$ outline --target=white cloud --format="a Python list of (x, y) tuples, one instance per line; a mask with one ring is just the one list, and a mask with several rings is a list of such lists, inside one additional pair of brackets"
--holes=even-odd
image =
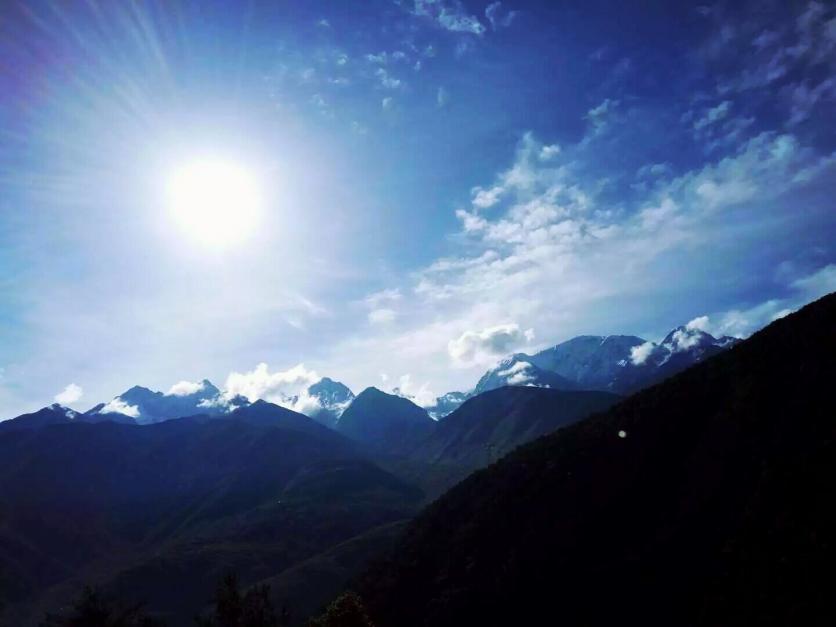
[(784, 298), (767, 300), (750, 307), (733, 309), (711, 316), (718, 321), (710, 326), (712, 335), (719, 336), (727, 335), (745, 338), (766, 325), (791, 313), (809, 302), (836, 291), (836, 264), (828, 264), (814, 271), (791, 280), (788, 286), (793, 293)]
[(544, 145), (541, 149), (539, 155), (539, 159), (542, 161), (549, 161), (553, 159), (560, 154), (561, 150), (560, 146), (557, 144), (553, 144), (549, 145)]
[(656, 347), (654, 343), (649, 341), (631, 348), (630, 359), (634, 365), (640, 365), (644, 364), (653, 352)]
[(372, 324), (387, 324), (393, 322), (397, 316), (396, 312), (394, 310), (387, 308), (381, 308), (379, 309), (375, 309), (369, 312), (368, 317), (368, 321)]
[(428, 407), (433, 406), (436, 402), (437, 396), (434, 392), (430, 390), (428, 381), (419, 386), (412, 382), (412, 378), (410, 374), (404, 374), (399, 379), (399, 385), (392, 391), (399, 395), (409, 399), (417, 405), (421, 407)]
[(472, 203), (476, 208), (483, 209), (489, 208), (498, 203), (502, 194), (505, 190), (502, 186), (495, 186), (489, 189), (484, 189), (480, 187), (473, 188), (472, 193), (473, 198)]
[(374, 64), (380, 64), (382, 65), (388, 63), (389, 57), (387, 52), (384, 51), (377, 54), (370, 53), (365, 55), (366, 60)]
[(685, 325), (686, 329), (700, 331), (704, 332), (709, 333), (710, 325), (710, 321), (709, 316), (704, 315), (693, 319)]
[(599, 132), (603, 130), (607, 124), (614, 110), (619, 104), (619, 100), (615, 100), (607, 98), (598, 105), (589, 110), (586, 115), (586, 119), (590, 122), (594, 132)]
[(485, 32), (485, 28), (475, 16), (468, 14), (460, 0), (414, 0), (413, 14), (431, 19), (444, 29), (448, 31), (481, 35)]
[(375, 75), (383, 88), (391, 90), (398, 90), (403, 84), (401, 80), (394, 77), (384, 68), (379, 68), (375, 71)]
[(498, 375), (505, 378), (508, 385), (525, 385), (534, 379), (533, 375), (530, 372), (532, 366), (529, 362), (523, 361), (516, 361), (509, 367), (503, 370), (497, 372)]
[(172, 385), (167, 394), (169, 396), (187, 396), (198, 393), (204, 389), (205, 385), (203, 382), (194, 382), (183, 380)]
[(391, 97), (384, 97), (381, 102), (381, 106), (384, 111), (390, 111), (394, 109), (395, 103), (394, 99)]
[(672, 340), (672, 344), (671, 348), (672, 352), (684, 352), (699, 344), (700, 340), (700, 334), (698, 330), (687, 327), (682, 329), (678, 329), (673, 333)]
[(75, 383), (70, 383), (59, 393), (55, 395), (54, 399), (56, 403), (63, 405), (70, 405), (79, 401), (83, 396), (83, 388)]
[(251, 402), (258, 400), (264, 400), (278, 404), (287, 405), (288, 399), (302, 396), (309, 386), (322, 379), (315, 371), (309, 370), (301, 363), (285, 371), (270, 372), (268, 364), (262, 362), (251, 371), (242, 373), (234, 372), (229, 374), (226, 381), (224, 395), (228, 398), (233, 398), (238, 395), (245, 397)]
[(138, 406), (128, 404), (120, 398), (118, 397), (112, 400), (103, 407), (99, 412), (100, 414), (114, 413), (121, 414), (133, 418), (138, 418), (140, 414)]
[(485, 15), (491, 25), (493, 30), (497, 30), (501, 28), (510, 26), (519, 13), (518, 11), (508, 10), (510, 11), (503, 11), (501, 2), (497, 1), (488, 5), (485, 10)]
[(533, 331), (530, 329), (523, 331), (516, 322), (489, 327), (479, 331), (465, 331), (458, 338), (448, 341), (448, 352), (454, 363), (459, 365), (484, 364), (492, 363), (499, 356), (506, 355), (533, 338)]
[(803, 294), (805, 299), (813, 300), (830, 293), (836, 291), (836, 264), (829, 264), (806, 276), (795, 279), (792, 283), (792, 286)]

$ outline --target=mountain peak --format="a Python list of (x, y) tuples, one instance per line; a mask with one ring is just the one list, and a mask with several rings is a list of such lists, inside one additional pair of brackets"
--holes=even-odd
[(424, 437), (434, 428), (435, 422), (425, 410), (406, 398), (386, 393), (375, 387), (367, 387), (351, 403), (339, 419), (336, 425), (337, 430), (349, 437), (363, 443), (391, 453), (400, 453), (417, 439)]

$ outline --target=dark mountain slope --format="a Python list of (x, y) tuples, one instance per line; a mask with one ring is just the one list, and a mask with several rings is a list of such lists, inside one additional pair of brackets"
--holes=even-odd
[(836, 295), (831, 295), (772, 325), (745, 342), (617, 405), (613, 409), (525, 446), (493, 466), (470, 477), (433, 504), (410, 527), (390, 559), (367, 573), (358, 586), (378, 626), (556, 624), (569, 626), (628, 625), (827, 625), (836, 613), (836, 602), (827, 575), (836, 557), (836, 511), (832, 480), (836, 473), (836, 403), (831, 388), (836, 372)]
[(512, 387), (508, 386), (492, 390), (470, 399), (439, 423), (432, 435), (413, 452), (414, 457), (433, 463), (459, 464), (471, 470), (482, 467), (508, 453), (516, 447), (616, 404), (620, 397), (604, 392), (566, 391), (532, 387)]
[(215, 582), (225, 568), (235, 567), (246, 584), (278, 572), (374, 527), (411, 516), (423, 496), (418, 490), (387, 473), (359, 453), (351, 441), (306, 417), (268, 403), (256, 403), (225, 418), (200, 416), (144, 426), (114, 424), (60, 424), (0, 435), (0, 580), (13, 583), (0, 590), (0, 600), (7, 601), (16, 625), (34, 624), (43, 609), (53, 609), (74, 596), (82, 583), (102, 584), (129, 601), (140, 600), (172, 619), (172, 624), (190, 624), (191, 613), (210, 596)]
[(49, 406), (32, 413), (25, 414), (0, 422), (0, 434), (33, 429), (38, 429), (49, 425), (58, 424), (68, 424), (73, 422), (80, 414), (70, 409), (57, 404)]
[(340, 433), (375, 450), (389, 454), (403, 454), (409, 452), (419, 442), (431, 433), (436, 424), (426, 411), (405, 398), (385, 393), (371, 386), (359, 394), (341, 416), (335, 427)]

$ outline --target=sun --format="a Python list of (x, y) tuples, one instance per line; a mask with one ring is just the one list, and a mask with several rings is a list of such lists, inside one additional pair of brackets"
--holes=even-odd
[(259, 185), (254, 174), (242, 164), (220, 159), (206, 159), (187, 163), (173, 170), (169, 177), (167, 186), (169, 210), (174, 220), (187, 236), (202, 245), (214, 248), (226, 248), (244, 240), (254, 232), (258, 224), (262, 208), (262, 200)]

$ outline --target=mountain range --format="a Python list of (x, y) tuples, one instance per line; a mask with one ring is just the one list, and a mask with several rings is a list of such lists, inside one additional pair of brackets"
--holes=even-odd
[(483, 375), (471, 392), (454, 392), (438, 398), (435, 405), (428, 409), (433, 416), (439, 418), (449, 413), (468, 398), (499, 387), (511, 385), (523, 385), (568, 390), (596, 390), (628, 395), (658, 382), (735, 345), (740, 339), (727, 336), (715, 338), (692, 323), (673, 329), (659, 344), (634, 336), (579, 336), (532, 355), (520, 353), (509, 356)]
[[(658, 344), (633, 336), (579, 336), (535, 354), (516, 353), (504, 359), (480, 378), (472, 390), (465, 392), (450, 392), (438, 398), (432, 406), (425, 408), (432, 418), (439, 419), (449, 414), (468, 399), (490, 390), (506, 386), (527, 386), (566, 390), (595, 390), (627, 395), (654, 384), (736, 344), (740, 339), (726, 336), (717, 339), (690, 323), (673, 330)], [(73, 414), (72, 419), (90, 422), (106, 420), (126, 423), (147, 424), (199, 414), (219, 415), (247, 405), (251, 401), (241, 396), (230, 397), (205, 378), (200, 383), (174, 388), (166, 394), (136, 385), (106, 403), (101, 403), (82, 414), (66, 408), (56, 408), (57, 413)], [(298, 395), (279, 395), (275, 400), (282, 406), (301, 409), (312, 418), (329, 427), (336, 427), (341, 416), (355, 400), (355, 394), (344, 383), (325, 377), (303, 390), (304, 400)]]
[[(298, 608), (297, 625), (363, 569), (372, 556), (393, 544), (396, 533), (424, 506), (476, 470), (490, 466), (520, 446), (609, 409), (625, 395), (736, 345), (737, 340), (716, 338), (682, 326), (657, 345), (630, 336), (579, 337), (534, 355), (514, 354), (486, 373), (471, 392), (445, 394), (433, 408), (425, 409), (401, 396), (369, 387), (356, 396), (343, 384), (325, 377), (296, 396), (280, 397), (281, 405), (229, 396), (208, 381), (174, 387), (168, 394), (137, 386), (83, 413), (56, 405), (0, 423), (0, 597), (16, 625), (36, 625), (45, 610), (63, 607), (83, 583), (93, 582), (109, 593), (142, 603), (173, 626), (190, 624), (192, 614), (205, 602), (223, 569), (234, 568), (248, 585), (264, 580), (276, 584), (275, 603)], [(310, 416), (288, 409), (303, 402)]]

